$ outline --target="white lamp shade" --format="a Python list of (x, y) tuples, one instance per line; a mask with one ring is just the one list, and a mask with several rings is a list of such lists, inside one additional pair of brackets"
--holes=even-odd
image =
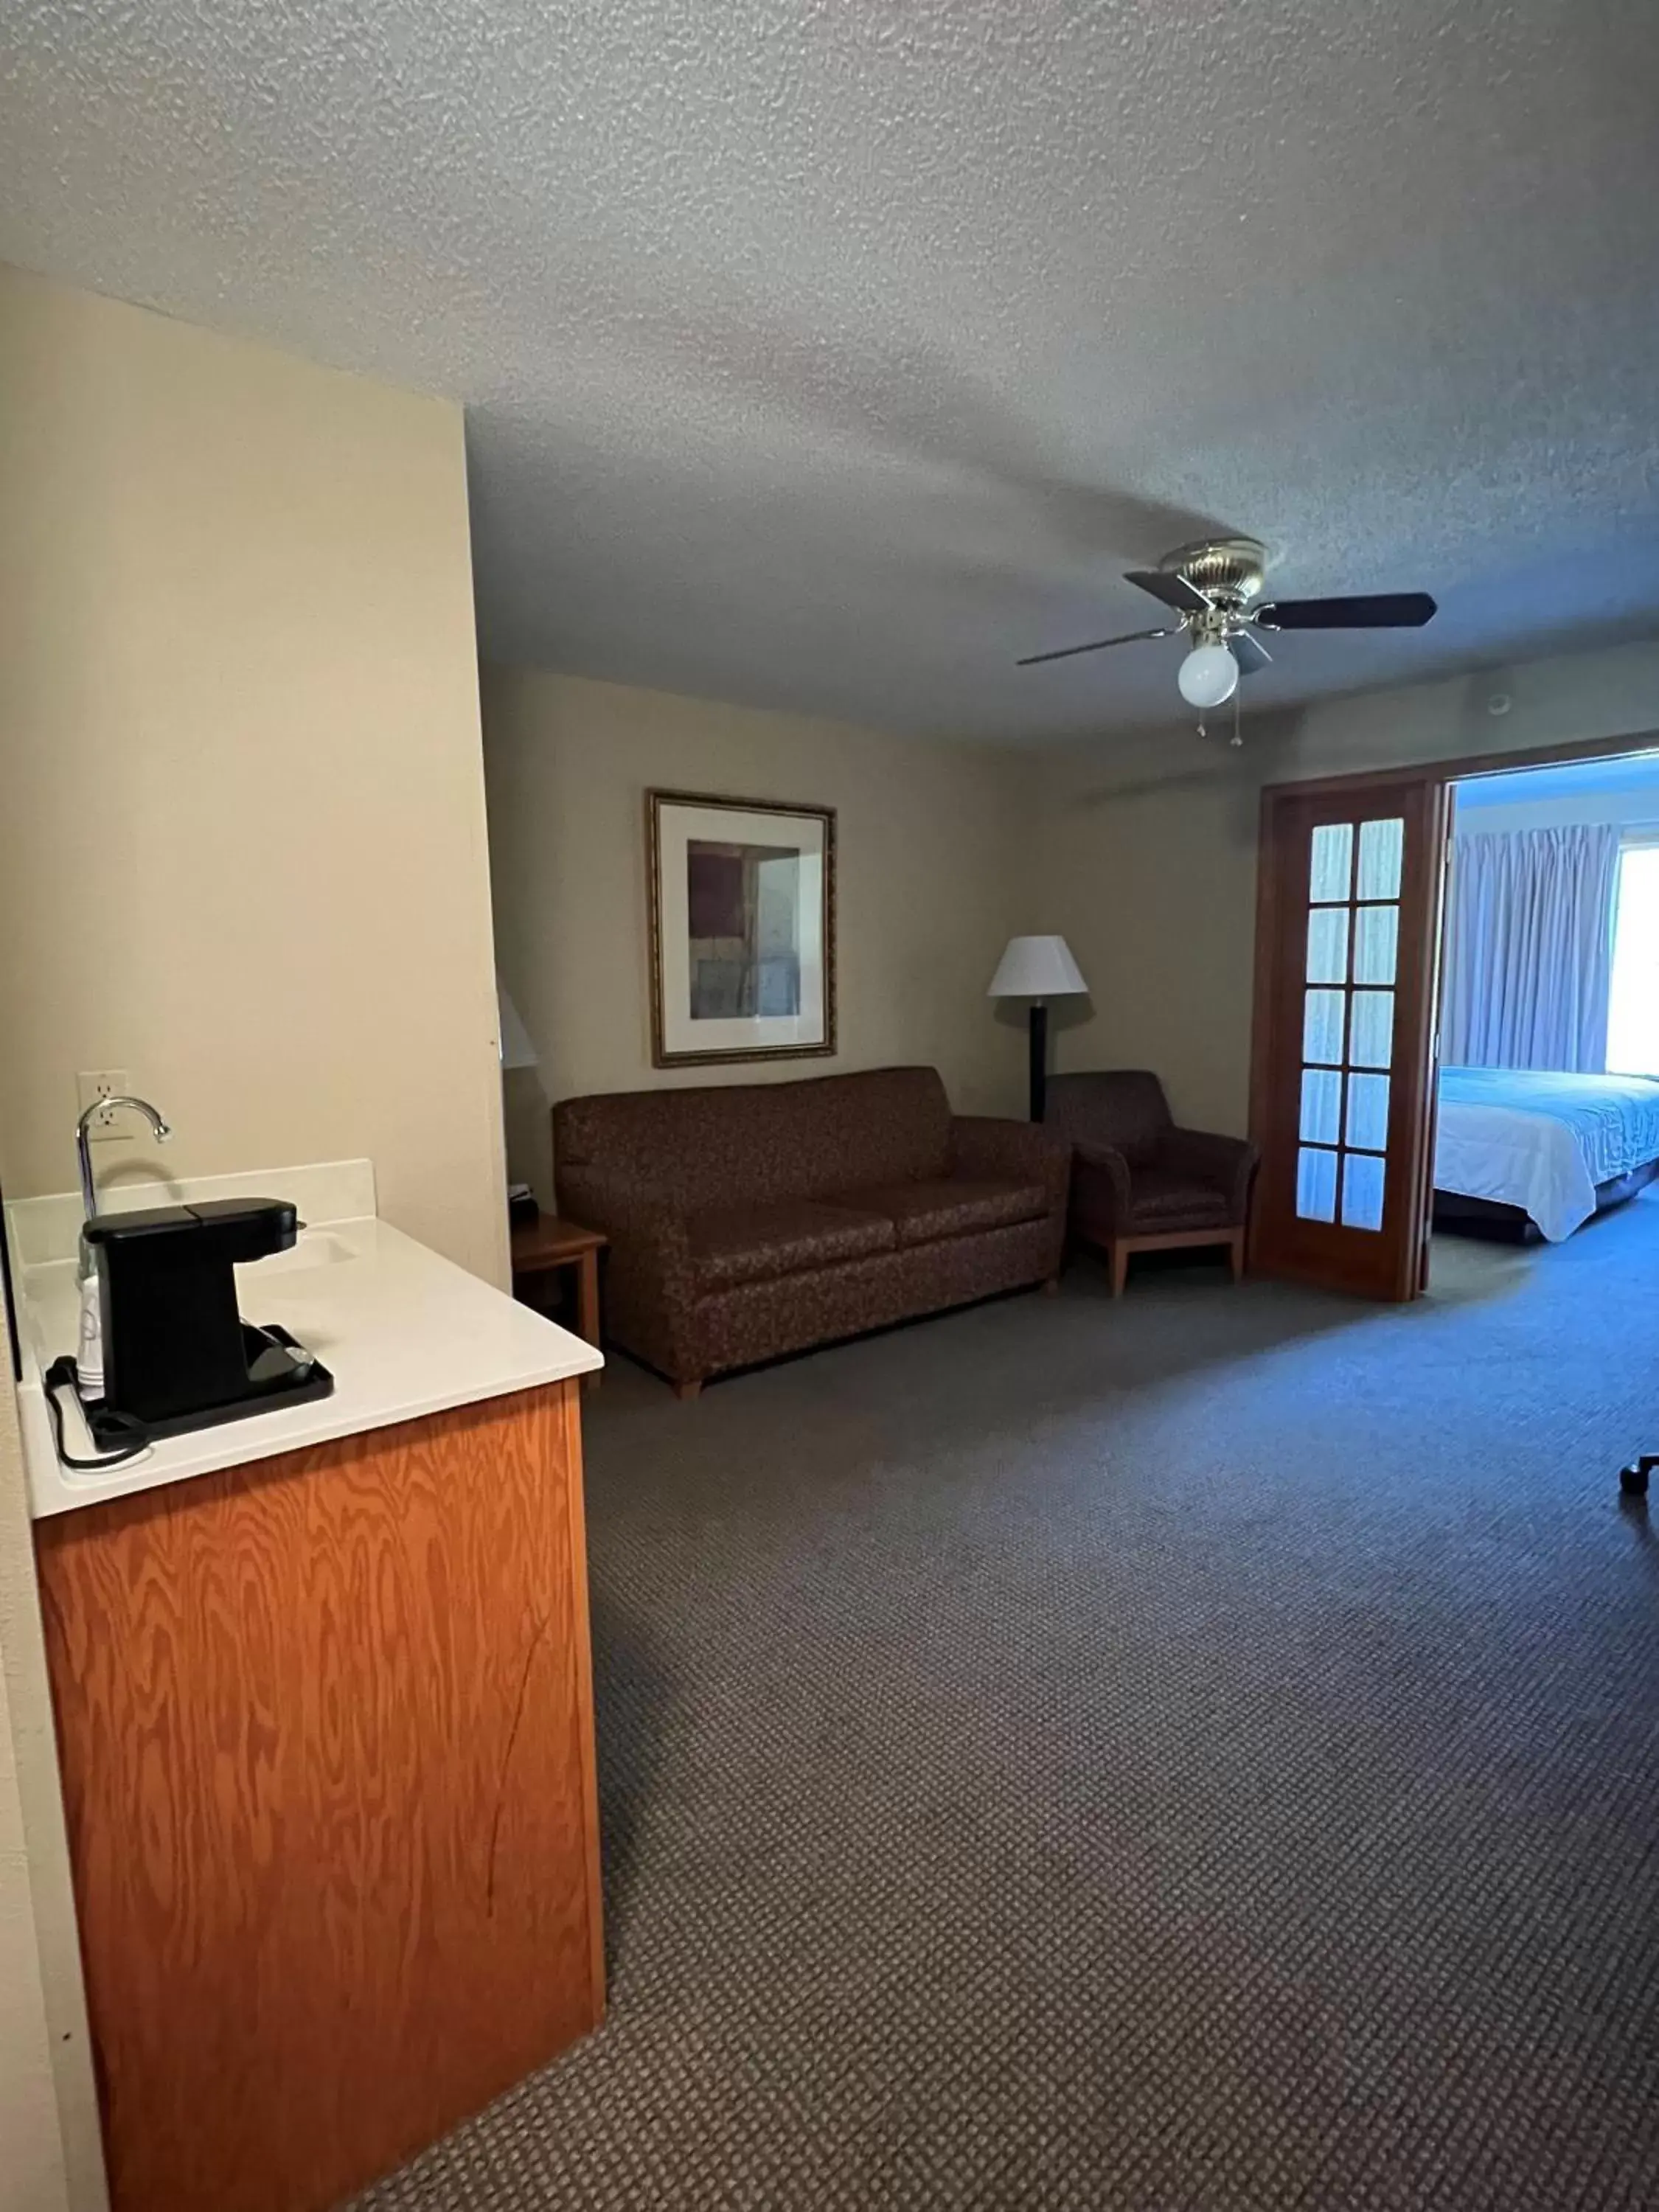
[(504, 1070), (535, 1067), (538, 1063), (534, 1045), (510, 996), (498, 981), (497, 987), (499, 1035), (501, 1066)]
[(1177, 684), (1183, 699), (1200, 710), (1218, 708), (1234, 695), (1239, 682), (1239, 666), (1231, 652), (1224, 644), (1203, 643), (1191, 649), (1182, 661), (1177, 671)]
[(1012, 937), (1005, 951), (987, 994), (993, 998), (1023, 997), (1038, 1000), (1085, 993), (1088, 988), (1063, 937), (1057, 935), (1033, 935)]

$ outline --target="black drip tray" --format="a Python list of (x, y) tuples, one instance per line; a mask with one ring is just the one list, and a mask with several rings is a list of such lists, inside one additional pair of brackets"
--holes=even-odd
[[(298, 1340), (276, 1323), (258, 1329), (244, 1322), (242, 1326), (249, 1380), (246, 1390), (231, 1400), (143, 1420), (143, 1425), (151, 1439), (164, 1438), (324, 1398), (331, 1395), (336, 1385), (332, 1373), (317, 1359), (301, 1371), (285, 1363), (276, 1367), (275, 1347), (299, 1349)], [(105, 1407), (82, 1407), (89, 1432), (99, 1450), (113, 1451), (129, 1449), (134, 1440), (129, 1419), (112, 1416)]]

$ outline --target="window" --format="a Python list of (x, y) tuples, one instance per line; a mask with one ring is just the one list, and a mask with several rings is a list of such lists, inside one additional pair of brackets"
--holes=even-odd
[(1627, 839), (1621, 850), (1615, 889), (1614, 933), (1606, 1066), (1610, 1073), (1659, 1075), (1659, 839)]
[(1310, 866), (1296, 1212), (1303, 1218), (1376, 1232), (1382, 1227), (1404, 830), (1403, 817), (1318, 825), (1313, 831)]

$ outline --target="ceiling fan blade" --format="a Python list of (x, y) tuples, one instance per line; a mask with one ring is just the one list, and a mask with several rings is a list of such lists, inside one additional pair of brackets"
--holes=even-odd
[(1126, 572), (1126, 580), (1177, 611), (1183, 613), (1206, 611), (1212, 602), (1183, 576), (1172, 571), (1155, 570), (1140, 572)]
[(1227, 641), (1239, 665), (1241, 677), (1248, 677), (1271, 665), (1273, 658), (1256, 636), (1249, 629), (1241, 629), (1230, 634)]
[(1255, 610), (1251, 619), (1264, 628), (1281, 630), (1369, 628), (1417, 628), (1427, 623), (1437, 612), (1437, 602), (1426, 592), (1324, 598), (1264, 604)]
[(1129, 642), (1164, 638), (1176, 634), (1169, 628), (1156, 628), (1025, 657), (1016, 662), (1016, 666), (1025, 667), (1073, 656), (1088, 653)]

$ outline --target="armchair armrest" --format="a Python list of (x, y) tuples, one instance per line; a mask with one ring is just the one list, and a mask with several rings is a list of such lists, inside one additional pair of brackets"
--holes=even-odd
[(1102, 1142), (1079, 1140), (1074, 1145), (1074, 1169), (1084, 1171), (1076, 1176), (1079, 1217), (1085, 1223), (1110, 1233), (1127, 1223), (1131, 1207), (1131, 1170), (1126, 1156), (1115, 1148)]
[(951, 1171), (963, 1176), (1017, 1177), (1042, 1183), (1054, 1211), (1064, 1211), (1069, 1185), (1072, 1149), (1068, 1141), (1039, 1124), (998, 1117), (956, 1116), (951, 1120)]
[(1225, 1193), (1239, 1222), (1246, 1218), (1250, 1185), (1259, 1159), (1256, 1147), (1248, 1140), (1211, 1133), (1174, 1127), (1167, 1133), (1158, 1151), (1161, 1163), (1177, 1171), (1188, 1174)]

